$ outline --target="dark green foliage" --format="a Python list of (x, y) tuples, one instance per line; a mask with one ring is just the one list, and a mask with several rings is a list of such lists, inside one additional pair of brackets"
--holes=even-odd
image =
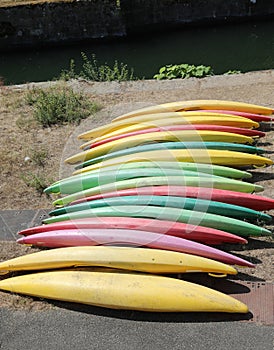
[(183, 79), (192, 77), (201, 78), (208, 76), (213, 75), (213, 69), (209, 66), (200, 65), (198, 66), (186, 64), (172, 65), (171, 64), (160, 68), (159, 73), (155, 75), (154, 74), (154, 78), (159, 80), (168, 79), (175, 79), (179, 78)]
[(55, 87), (44, 90), (33, 90), (29, 91), (26, 97), (28, 104), (33, 106), (35, 119), (43, 126), (48, 127), (55, 124), (74, 123), (79, 124), (81, 119), (87, 118), (90, 115), (98, 110), (98, 106), (94, 103), (88, 100), (88, 99), (84, 94), (76, 93), (70, 88), (64, 86), (62, 87)]

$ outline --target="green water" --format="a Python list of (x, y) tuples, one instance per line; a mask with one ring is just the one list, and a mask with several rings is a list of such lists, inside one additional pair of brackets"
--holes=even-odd
[(268, 69), (274, 69), (274, 21), (267, 21), (253, 22), (205, 27), (195, 27), (152, 34), (106, 42), (87, 43), (43, 49), (27, 50), (14, 52), (0, 53), (0, 76), (4, 78), (6, 83), (21, 83), (25, 82), (50, 80), (59, 75), (61, 70), (68, 67), (70, 59), (74, 58), (78, 67), (81, 62), (80, 51), (84, 52), (89, 56), (94, 52), (100, 62), (110, 64), (117, 60), (125, 63), (134, 68), (135, 74), (140, 77), (151, 78), (162, 65), (183, 63), (211, 65), (216, 75), (235, 69), (243, 72)]

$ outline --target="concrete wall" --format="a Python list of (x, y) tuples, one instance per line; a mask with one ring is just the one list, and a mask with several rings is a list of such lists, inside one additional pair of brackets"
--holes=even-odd
[(16, 47), (22, 47), (85, 40), (124, 36), (131, 32), (136, 32), (155, 28), (193, 23), (224, 21), (254, 17), (274, 15), (274, 0), (119, 0), (77, 0), (71, 2), (45, 3), (34, 5), (17, 6), (5, 8), (0, 8), (0, 50)]

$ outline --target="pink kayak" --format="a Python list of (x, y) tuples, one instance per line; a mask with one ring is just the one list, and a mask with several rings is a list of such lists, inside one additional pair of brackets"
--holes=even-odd
[(269, 210), (274, 209), (274, 199), (247, 193), (240, 193), (235, 191), (223, 190), (211, 188), (180, 186), (150, 186), (148, 187), (144, 187), (120, 190), (113, 192), (103, 193), (79, 199), (70, 203), (70, 205), (78, 204), (83, 202), (105, 198), (122, 196), (145, 195), (174, 196), (196, 198), (198, 198), (215, 201), (241, 206), (260, 211)]
[(86, 148), (93, 148), (109, 142), (113, 141), (127, 137), (154, 132), (168, 131), (187, 130), (205, 130), (220, 131), (232, 133), (239, 134), (252, 137), (261, 137), (265, 136), (265, 133), (261, 131), (243, 128), (234, 127), (218, 125), (194, 124), (189, 125), (176, 125), (159, 127), (151, 128), (123, 134), (115, 136), (102, 140), (93, 143)]
[(17, 240), (18, 243), (27, 244), (31, 244), (36, 246), (54, 248), (61, 247), (84, 246), (107, 245), (145, 246), (147, 247), (174, 251), (192, 254), (220, 261), (228, 264), (241, 266), (254, 267), (252, 263), (217, 249), (198, 243), (184, 239), (167, 235), (154, 233), (146, 231), (121, 229), (73, 229), (69, 230), (59, 230), (39, 233), (34, 235), (30, 235)]
[(91, 218), (79, 219), (58, 222), (51, 224), (43, 225), (26, 229), (19, 232), (19, 234), (27, 236), (29, 235), (59, 230), (84, 229), (123, 229), (147, 231), (160, 234), (164, 234), (177, 237), (208, 244), (237, 243), (244, 244), (248, 242), (243, 238), (230, 233), (208, 227), (199, 226), (177, 222), (161, 220), (129, 217), (95, 217)]
[(254, 121), (260, 122), (265, 121), (272, 121), (274, 117), (263, 115), (250, 113), (238, 111), (222, 110), (200, 110), (200, 112), (209, 112), (225, 114), (235, 115), (244, 117), (250, 119)]

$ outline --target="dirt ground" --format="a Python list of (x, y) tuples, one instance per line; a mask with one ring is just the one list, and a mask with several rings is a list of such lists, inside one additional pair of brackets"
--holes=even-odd
[[(134, 109), (153, 104), (179, 100), (198, 99), (217, 99), (241, 101), (274, 107), (273, 95), (274, 81), (274, 71), (244, 74), (236, 77), (208, 78), (200, 80), (192, 79), (187, 82), (181, 81), (171, 82), (149, 82), (97, 84), (83, 82), (74, 82), (69, 84), (76, 90), (80, 90), (86, 93), (88, 98), (98, 103), (103, 108), (100, 112), (83, 121), (80, 126), (66, 125), (60, 127), (42, 128), (33, 120), (31, 108), (25, 102), (26, 87), (0, 87), (0, 121), (1, 125), (0, 136), (1, 147), (0, 156), (1, 171), (0, 176), (0, 210), (9, 209), (28, 209), (51, 208), (51, 203), (54, 198), (38, 192), (34, 184), (30, 184), (30, 179), (37, 178), (42, 185), (47, 185), (71, 173), (73, 169), (63, 165), (63, 159), (76, 152), (80, 143), (76, 139), (76, 135), (95, 126), (109, 122), (113, 117)], [(249, 281), (267, 281), (274, 282), (273, 256), (274, 250), (274, 242), (272, 238), (251, 239), (246, 246), (225, 245), (222, 249), (232, 252), (256, 264), (255, 269), (241, 269), (237, 278)], [(0, 306), (9, 306), (17, 308), (41, 309), (51, 307), (50, 303), (0, 292)], [(252, 181), (264, 186), (265, 190), (261, 194), (274, 198), (273, 167), (262, 169), (251, 169), (254, 175)], [(30, 247), (23, 247), (13, 242), (2, 242), (0, 244), (0, 261), (38, 250)], [(266, 150), (266, 156), (273, 158), (273, 148), (274, 132), (271, 125), (263, 125), (262, 129), (266, 130), (266, 136), (258, 145)], [(267, 227), (273, 229), (272, 223)], [(274, 215), (274, 211), (269, 213)]]

